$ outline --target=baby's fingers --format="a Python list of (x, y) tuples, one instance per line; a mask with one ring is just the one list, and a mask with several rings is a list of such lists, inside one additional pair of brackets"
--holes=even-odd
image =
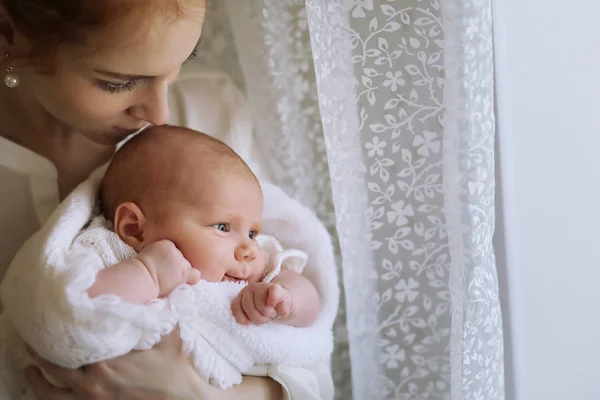
[(260, 298), (256, 297), (255, 299), (256, 307), (262, 316), (266, 317), (269, 321), (270, 320), (274, 319), (277, 315), (277, 313), (274, 306), (269, 306), (267, 303), (267, 296), (266, 298), (267, 293), (263, 293), (265, 294)]
[(250, 323), (250, 320), (242, 308), (242, 293), (240, 293), (233, 301), (231, 305), (231, 310), (236, 322), (242, 325), (246, 325)]
[(186, 283), (190, 285), (194, 285), (198, 283), (199, 282), (201, 278), (201, 274), (199, 270), (192, 268), (190, 268), (186, 270)]
[(267, 301), (272, 304), (275, 311), (276, 315), (279, 319), (288, 317), (291, 311), (292, 306), (292, 302), (290, 292), (286, 289), (278, 284), (274, 284), (269, 290), (268, 297)]
[(275, 309), (278, 319), (284, 319), (290, 316), (291, 310), (291, 306), (290, 302), (284, 301), (282, 301), (276, 305)]
[(259, 310), (261, 299), (257, 296), (255, 292), (250, 292), (250, 291), (242, 296), (242, 308), (252, 323), (259, 324), (263, 324), (269, 321), (269, 318), (263, 315)]
[(283, 287), (278, 284), (272, 284), (269, 288), (266, 296), (265, 303), (266, 307), (275, 308), (277, 304), (284, 300), (284, 291)]

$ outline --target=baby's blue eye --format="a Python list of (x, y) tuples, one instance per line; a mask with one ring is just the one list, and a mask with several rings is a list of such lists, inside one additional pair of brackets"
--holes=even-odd
[(228, 232), (229, 230), (228, 224), (224, 223), (219, 223), (214, 225), (216, 229), (224, 232)]
[(254, 239), (258, 234), (257, 231), (250, 231), (249, 233), (249, 237), (250, 239)]

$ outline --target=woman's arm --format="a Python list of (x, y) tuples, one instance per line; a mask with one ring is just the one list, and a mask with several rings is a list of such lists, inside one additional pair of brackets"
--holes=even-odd
[(248, 399), (285, 400), (284, 391), (281, 385), (272, 379), (267, 377), (244, 376), (241, 384), (224, 391), (211, 386), (213, 392), (211, 396), (207, 397), (211, 399), (234, 400)]
[(91, 365), (81, 369), (73, 370), (59, 367), (36, 357), (39, 366), (69, 389), (56, 388), (49, 384), (37, 368), (31, 367), (26, 371), (27, 377), (37, 398), (51, 400), (74, 400), (83, 398), (91, 400), (107, 400), (111, 399), (128, 400), (233, 400), (253, 399), (280, 400), (284, 399), (283, 388), (270, 378), (252, 377), (245, 377), (241, 384), (225, 391), (211, 386), (198, 376), (189, 359), (181, 353), (181, 341), (178, 329), (172, 333), (151, 350), (140, 352), (133, 352), (121, 357)]

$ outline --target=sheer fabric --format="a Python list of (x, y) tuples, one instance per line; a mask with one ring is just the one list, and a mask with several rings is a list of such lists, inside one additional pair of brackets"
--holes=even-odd
[(199, 63), (226, 70), (246, 92), (254, 116), (255, 138), (261, 151), (271, 155), (268, 167), (275, 182), (318, 214), (338, 240), (339, 267), (343, 284), (341, 306), (336, 326), (336, 350), (332, 362), (338, 399), (504, 399), (502, 329), (492, 237), (494, 230), (494, 131), (493, 56), (490, 0), (265, 0), (249, 1), (229, 0), (211, 4)]

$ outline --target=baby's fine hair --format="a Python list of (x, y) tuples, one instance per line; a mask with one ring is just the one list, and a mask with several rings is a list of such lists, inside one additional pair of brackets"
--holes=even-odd
[(205, 173), (220, 173), (235, 174), (251, 180), (260, 186), (256, 177), (241, 157), (225, 143), (209, 135), (188, 128), (165, 125), (150, 127), (129, 140), (116, 152), (111, 161), (101, 184), (100, 199), (105, 218), (112, 222), (118, 205), (130, 201), (141, 207), (144, 202), (165, 200), (172, 193), (191, 184), (195, 174), (181, 173), (182, 169), (192, 169), (200, 174)]

